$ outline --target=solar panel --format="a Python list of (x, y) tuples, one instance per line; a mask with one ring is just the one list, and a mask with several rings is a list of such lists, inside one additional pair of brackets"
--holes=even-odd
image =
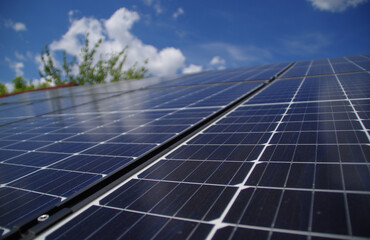
[[(194, 239), (318, 239), (322, 238), (357, 239), (370, 237), (368, 226), (370, 206), (369, 131), (369, 75), (359, 63), (369, 60), (363, 56), (345, 58), (327, 59), (299, 62), (289, 68), (282, 77), (274, 80), (274, 75), (286, 68), (287, 64), (260, 66), (255, 80), (268, 73), (270, 81), (250, 81), (246, 76), (257, 70), (250, 68), (198, 74), (151, 86), (147, 89), (121, 94), (82, 105), (65, 108), (40, 117), (4, 126), (0, 130), (5, 133), (0, 150), (2, 159), (0, 168), (6, 173), (1, 178), (4, 197), (0, 197), (0, 205), (13, 210), (5, 212), (0, 224), (6, 233), (23, 218), (49, 213), (51, 219), (39, 224), (33, 223), (33, 228), (20, 228), (27, 234), (40, 234), (40, 238), (55, 239), (125, 238), (134, 239), (160, 239), (167, 238)], [(81, 198), (84, 187), (97, 185), (113, 176), (117, 176), (114, 181)], [(61, 209), (54, 206), (62, 200), (61, 204), (79, 198), (81, 202), (68, 205), (75, 209)], [(149, 156), (145, 162), (119, 176), (121, 170), (127, 169), (145, 156)], [(147, 154), (166, 145), (158, 154)], [(218, 83), (213, 82), (217, 75), (221, 74)]]
[(355, 57), (351, 57), (331, 58), (327, 60), (322, 60), (302, 61), (298, 62), (286, 72), (282, 77), (286, 78), (305, 76), (323, 75), (335, 73), (350, 73), (368, 71), (369, 69), (370, 59), (363, 56), (359, 56)]
[[(4, 211), (0, 225), (7, 231), (34, 213), (40, 214), (47, 209), (66, 199), (95, 182), (133, 162), (143, 155), (156, 149), (162, 144), (173, 139), (178, 135), (242, 97), (263, 85), (264, 81), (250, 83), (218, 84), (203, 86), (177, 87), (154, 89), (136, 89), (122, 93), (108, 91), (96, 96), (89, 86), (84, 93), (81, 89), (75, 90), (79, 96), (72, 99), (62, 93), (50, 99), (47, 94), (29, 93), (30, 98), (18, 108), (11, 108), (13, 104), (5, 100), (3, 105), (10, 105), (9, 109), (4, 107), (2, 118), (8, 121), (1, 129), (3, 135), (0, 141), (1, 160), (0, 167), (2, 174), (0, 180), (4, 194), (0, 199), (2, 209), (11, 209), (18, 206), (15, 210)], [(25, 101), (21, 98), (16, 103)], [(44, 200), (39, 202), (39, 198)]]

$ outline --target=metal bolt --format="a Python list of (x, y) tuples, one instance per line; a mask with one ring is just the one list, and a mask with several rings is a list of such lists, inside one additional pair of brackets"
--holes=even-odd
[(40, 216), (36, 219), (40, 222), (46, 221), (49, 217), (49, 215), (47, 214), (45, 214)]

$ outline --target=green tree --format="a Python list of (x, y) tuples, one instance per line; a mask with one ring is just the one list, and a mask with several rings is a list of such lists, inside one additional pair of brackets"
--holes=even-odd
[(2, 83), (0, 83), (0, 95), (7, 94), (8, 92), (8, 90), (6, 86)]
[[(98, 57), (96, 56), (98, 49), (102, 43), (102, 39), (95, 43), (91, 49), (90, 48), (89, 34), (86, 34), (85, 43), (81, 50), (80, 56), (81, 62), (77, 64), (77, 59), (75, 55), (71, 61), (67, 61), (67, 55), (65, 51), (63, 53), (63, 62), (62, 69), (57, 68), (50, 53), (48, 45), (46, 45), (44, 50), (41, 53), (41, 60), (43, 64), (43, 71), (40, 71), (40, 76), (44, 78), (49, 82), (53, 82), (57, 85), (66, 83), (67, 82), (73, 82), (81, 85), (88, 84), (105, 83), (109, 79), (114, 82), (116, 81), (134, 79), (139, 79), (148, 76), (148, 69), (144, 66), (138, 68), (136, 63), (125, 71), (123, 70), (127, 57), (128, 46), (126, 47), (118, 53), (111, 53), (108, 59), (106, 61), (101, 55)], [(73, 69), (78, 68), (78, 74), (73, 74)], [(145, 66), (148, 62), (147, 60), (144, 62)]]
[(19, 76), (15, 78), (12, 81), (14, 85), (13, 93), (14, 92), (18, 92), (22, 91), (31, 90), (36, 88), (32, 83), (31, 81), (27, 82), (23, 77)]
[(14, 85), (14, 89), (13, 92), (15, 92), (24, 91), (28, 89), (27, 82), (27, 81), (22, 78), (24, 77), (19, 76), (17, 77), (15, 77), (12, 81)]
[(43, 88), (50, 87), (50, 84), (47, 82), (43, 82), (45, 83), (40, 83), (34, 88), (38, 89)]

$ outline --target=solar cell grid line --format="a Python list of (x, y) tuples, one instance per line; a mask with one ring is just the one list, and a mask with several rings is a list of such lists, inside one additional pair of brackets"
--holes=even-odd
[(346, 63), (336, 63), (331, 61), (331, 59), (329, 59), (330, 62), (333, 67), (334, 72), (337, 73), (347, 73), (360, 72), (366, 70), (354, 63), (349, 61)]
[(332, 68), (331, 68), (329, 64), (328, 59), (321, 59), (319, 60), (313, 60), (311, 67), (308, 73), (307, 72), (307, 76), (317, 75), (332, 74), (334, 73)]
[[(61, 161), (56, 161), (58, 162), (52, 162), (52, 164), (50, 165), (56, 164)], [(43, 168), (47, 167), (49, 166), (43, 166)], [(22, 177), (28, 177), (26, 175)], [(70, 156), (68, 157), (72, 157), (74, 156)], [(17, 181), (15, 180), (11, 182)], [(63, 159), (66, 160), (66, 158)], [(35, 174), (35, 172), (32, 173)], [(49, 152), (49, 154), (50, 154), (50, 153)], [(67, 157), (67, 159), (68, 159), (68, 158)], [(11, 184), (11, 183), (10, 182), (10, 184)]]
[(217, 71), (213, 71), (206, 75), (203, 74), (191, 79), (187, 78), (180, 79), (167, 83), (160, 84), (153, 86), (153, 88), (160, 87), (170, 87), (181, 86), (198, 85), (203, 84), (240, 82), (254, 80), (267, 80), (272, 77), (278, 73), (284, 68), (288, 66), (288, 62), (284, 64), (274, 64), (264, 65), (252, 67), (245, 67), (233, 69), (229, 69)]
[[(122, 93), (126, 93), (138, 90), (139, 89), (133, 89), (135, 90), (121, 92), (111, 93), (105, 94), (103, 95), (108, 95), (108, 97), (109, 98), (113, 96), (118, 96), (124, 94)], [(42, 100), (31, 101), (33, 100), (31, 99), (27, 106), (29, 105), (32, 106), (32, 104), (39, 104), (47, 101), (44, 99), (45, 100), (40, 99)], [(70, 99), (63, 96), (53, 99), (60, 101), (67, 100)], [(14, 113), (12, 114), (20, 114), (22, 111), (11, 109), (12, 111), (7, 113), (8, 115), (12, 112)], [(49, 112), (45, 110), (45, 111), (37, 113), (36, 115), (45, 114)], [(82, 99), (87, 97), (84, 96), (88, 96), (90, 95), (86, 95), (81, 97), (79, 96), (74, 98)], [(78, 105), (82, 105), (87, 103), (85, 102), (81, 103), (81, 101), (80, 100)], [(73, 104), (70, 106), (66, 106), (67, 108), (76, 106)], [(7, 124), (11, 123), (11, 121), (5, 121), (5, 124)], [(41, 94), (41, 93), (36, 92), (32, 92), (28, 94), (36, 93)], [(23, 117), (23, 119), (30, 117), (32, 116), (30, 115), (26, 117)], [(40, 107), (36, 109), (44, 109)], [(99, 98), (100, 100), (104, 99), (104, 97), (103, 98)], [(36, 114), (32, 114), (33, 117)], [(18, 120), (23, 120), (21, 119), (15, 119)], [(55, 90), (51, 90), (54, 91), (55, 93)], [(106, 99), (107, 97), (107, 96), (105, 96)], [(17, 96), (19, 95), (14, 95)], [(72, 96), (67, 96), (70, 97)]]
[(118, 82), (112, 84), (105, 85), (81, 86), (77, 86), (70, 88), (64, 88), (54, 89), (46, 91), (39, 91), (29, 92), (21, 94), (10, 96), (0, 99), (0, 104), (2, 103), (21, 102), (25, 101), (30, 102), (37, 100), (47, 99), (61, 97), (69, 97), (72, 95), (86, 96), (87, 89), (90, 94), (110, 94), (124, 91), (133, 90), (146, 87), (161, 81), (166, 81), (175, 77), (173, 76), (168, 77), (156, 77), (150, 78), (145, 81), (135, 80), (128, 82), (124, 81)]
[[(175, 109), (178, 111), (185, 111), (185, 112), (190, 110), (192, 109)], [(214, 112), (215, 108), (210, 108), (213, 109), (211, 112)], [(170, 112), (169, 113), (169, 114), (173, 114), (173, 111), (172, 111)], [(202, 109), (206, 109), (207, 108), (203, 108), (199, 109), (198, 110), (198, 111)], [(156, 122), (158, 119), (155, 119)], [(236, 96), (234, 97), (239, 97), (237, 96)], [(231, 98), (230, 100), (232, 100)]]
[(313, 60), (312, 62), (312, 60), (308, 62), (308, 65), (305, 61), (304, 64), (305, 65), (298, 63), (300, 62), (295, 63), (291, 68), (280, 77), (280, 79), (283, 78), (298, 77), (302, 77), (306, 76), (312, 65)]
[(370, 61), (367, 57), (359, 55), (360, 56), (356, 56), (346, 57), (346, 59), (355, 63), (368, 71), (370, 70)]
[[(370, 136), (366, 128), (361, 120), (360, 115), (359, 117), (358, 113), (353, 105), (352, 101), (350, 99), (347, 94), (345, 89), (344, 89), (342, 84), (339, 79), (337, 75), (335, 75), (336, 81), (337, 79), (339, 86), (340, 84), (341, 91), (342, 89), (344, 96), (345, 94), (346, 99), (349, 103), (351, 107), (363, 129), (363, 130), (367, 136), (367, 137), (370, 143)], [(330, 63), (331, 67), (333, 66)]]
[[(46, 110), (43, 112), (34, 112), (36, 113), (26, 117), (27, 119), (27, 117), (31, 117), (35, 115), (44, 114), (48, 113), (49, 111), (50, 110)], [(22, 112), (24, 111), (20, 111), (16, 109), (11, 109), (11, 112), (15, 112), (14, 113), (19, 115), (19, 114), (23, 115)], [(84, 104), (80, 104), (78, 105), (87, 106)], [(118, 95), (116, 93), (116, 97), (118, 96), (122, 94), (118, 94)], [(103, 102), (102, 98), (100, 101), (101, 102)], [(36, 109), (34, 108), (30, 109), (33, 111), (33, 109)], [(8, 114), (10, 113), (8, 110)], [(112, 98), (107, 99), (109, 100)], [(72, 107), (74, 107), (73, 105)], [(68, 110), (68, 107), (67, 108)], [(26, 109), (27, 111), (27, 108)]]
[[(201, 230), (203, 238), (220, 220), (213, 220), (220, 215), (219, 209), (224, 210), (237, 188), (241, 187), (240, 194), (226, 215), (226, 221), (221, 222), (222, 228), (218, 229), (213, 238), (236, 237), (245, 234), (259, 236), (268, 239), (273, 239), (278, 236), (323, 237), (345, 239), (350, 236), (356, 240), (367, 234), (364, 228), (367, 218), (360, 212), (366, 212), (366, 205), (369, 201), (369, 184), (365, 184), (369, 176), (368, 152), (366, 148), (369, 143), (365, 122), (368, 117), (364, 117), (368, 95), (359, 89), (368, 89), (367, 78), (364, 73), (358, 74), (333, 76), (301, 78), (276, 81), (263, 91), (220, 120), (173, 151), (140, 174), (134, 176), (126, 183), (126, 187), (106, 195), (104, 199), (95, 202), (62, 229), (69, 229), (72, 223), (85, 224), (95, 218), (85, 216), (88, 211), (98, 217), (102, 214), (114, 214), (107, 218), (110, 224), (106, 224), (90, 237), (95, 237), (123, 219), (133, 216), (139, 220), (129, 226), (125, 234), (135, 234), (143, 222), (157, 223), (153, 230), (153, 238), (170, 234), (175, 221), (188, 228), (184, 236), (193, 236)], [(236, 143), (246, 147), (266, 142), (264, 130), (241, 126), (241, 122), (248, 122), (260, 127), (267, 123), (277, 121), (280, 117), (279, 126), (272, 129), (268, 146), (264, 145), (264, 150), (245, 185), (235, 184), (235, 175), (232, 181), (214, 182), (213, 176), (220, 169), (230, 169), (240, 166), (240, 162), (235, 159), (225, 161), (229, 154), (226, 149), (234, 149)], [(264, 207), (271, 213), (271, 219), (264, 222), (260, 219), (252, 220), (244, 214), (239, 219), (240, 223), (234, 220), (232, 214), (241, 201), (249, 203), (243, 209), (253, 216), (260, 205), (258, 199), (273, 203)], [(310, 211), (303, 205), (306, 222), (300, 227), (296, 225), (284, 225), (282, 216), (289, 213), (298, 199), (310, 205)], [(184, 206), (174, 214), (163, 213), (163, 202), (187, 190), (191, 194)], [(217, 196), (209, 195), (210, 203), (204, 207), (205, 212), (192, 215), (187, 211), (181, 210), (197, 199), (200, 204), (203, 194), (222, 193)], [(290, 86), (280, 95), (287, 95), (296, 99), (291, 99), (277, 95), (264, 101), (258, 99), (259, 95), (269, 96), (269, 89), (279, 90), (284, 84)], [(127, 191), (132, 193), (132, 187), (140, 190), (135, 201), (124, 198), (123, 202), (118, 202), (112, 197)], [(299, 182), (294, 183), (294, 175), (302, 173), (302, 169), (306, 169), (306, 176), (313, 179), (305, 183)], [(276, 159), (278, 149), (288, 152), (287, 148), (293, 149), (294, 155)], [(338, 214), (335, 222), (343, 227), (333, 230), (330, 218), (334, 213)], [(361, 76), (365, 77), (356, 81), (362, 85), (354, 87), (350, 83), (351, 77)], [(180, 150), (191, 157), (177, 157)], [(337, 177), (333, 180), (322, 178), (328, 174)], [(204, 143), (207, 153), (202, 153), (199, 148)], [(79, 229), (77, 226), (67, 233), (78, 233)], [(254, 162), (244, 163), (247, 170)], [(147, 195), (155, 198), (150, 201), (145, 201)], [(60, 229), (48, 238), (61, 234)], [(288, 91), (296, 89), (293, 96)], [(304, 154), (313, 158), (303, 158)], [(283, 108), (285, 116), (280, 113)]]
[[(122, 133), (120, 134), (116, 134), (112, 136), (108, 136), (110, 137), (104, 140), (107, 142), (108, 142), (113, 140), (121, 136), (121, 135), (125, 135), (127, 133)], [(81, 153), (88, 150), (89, 149), (93, 148), (94, 146), (92, 146), (88, 148), (81, 151), (80, 153)], [(75, 135), (73, 135), (71, 136), (65, 140), (63, 141), (67, 142), (68, 142), (68, 139), (77, 136)], [(131, 131), (137, 128), (139, 128), (142, 126), (138, 126), (129, 131)], [(172, 114), (175, 112), (168, 112), (167, 115), (170, 114)], [(9, 160), (5, 160), (4, 163), (7, 163)], [(100, 125), (96, 127), (101, 127), (105, 125)], [(98, 142), (100, 143), (96, 145), (95, 146), (99, 145), (102, 142)], [(44, 146), (43, 148), (42, 146), (41, 151), (43, 151)], [(38, 150), (39, 149), (35, 149), (36, 153)], [(105, 124), (108, 125), (112, 123), (110, 123)], [(58, 141), (58, 143), (62, 142), (62, 141)], [(158, 120), (153, 120), (152, 122)], [(95, 128), (91, 129), (90, 130), (90, 131), (94, 129)], [(164, 116), (161, 117), (166, 117), (166, 115)], [(77, 135), (79, 136), (81, 136), (82, 135)], [(14, 161), (15, 160), (10, 160), (12, 161)], [(55, 142), (51, 143), (54, 144), (54, 143)], [(55, 164), (55, 163), (56, 162), (52, 163)], [(16, 158), (18, 158), (17, 156)], [(149, 123), (150, 124), (150, 121)]]
[[(96, 106), (84, 106), (72, 109), (76, 112), (101, 111), (98, 109), (103, 107), (104, 111), (113, 111), (124, 110), (150, 108), (154, 105), (158, 105), (160, 102), (167, 101), (174, 101), (177, 97), (175, 96), (181, 94), (180, 96), (186, 95), (187, 96), (201, 92), (206, 90), (200, 88), (191, 90), (190, 92), (189, 88), (180, 88), (178, 89), (163, 89), (151, 91), (146, 90), (138, 91), (134, 93), (121, 95), (121, 96), (103, 101), (98, 102)], [(148, 96), (144, 98), (142, 97), (145, 92)], [(128, 103), (122, 106), (121, 102), (126, 102)], [(150, 103), (151, 105), (145, 105)]]
[(346, 57), (344, 57), (345, 59), (356, 66), (365, 71), (366, 71), (370, 70), (370, 69), (366, 69), (363, 67), (354, 62)]
[(253, 171), (260, 162), (259, 161), (265, 151), (267, 147), (270, 143), (273, 137), (280, 125), (284, 117), (287, 113), (294, 100), (305, 80), (305, 77), (300, 83), (295, 92), (289, 104), (286, 109), (281, 118), (278, 122), (274, 130), (273, 130), (271, 135), (264, 146), (257, 158), (254, 162), (251, 168), (248, 173), (243, 180), (243, 181), (238, 188), (232, 199), (226, 207), (220, 217), (218, 221), (213, 227), (206, 239), (209, 240), (213, 238), (218, 230), (225, 226), (222, 225), (222, 224), (226, 218), (226, 217), (236, 200), (240, 194)]

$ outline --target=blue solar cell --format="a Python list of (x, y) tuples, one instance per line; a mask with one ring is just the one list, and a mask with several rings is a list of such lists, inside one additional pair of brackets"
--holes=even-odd
[(6, 150), (0, 149), (0, 159), (1, 161), (8, 160), (14, 157), (22, 154), (26, 152), (22, 151), (20, 151)]
[(230, 238), (235, 239), (266, 239), (268, 236), (268, 231), (257, 230), (253, 229), (244, 228), (226, 227), (219, 229), (215, 234), (213, 239), (217, 240), (228, 239)]
[[(138, 239), (144, 239), (148, 238), (159, 239), (185, 239), (189, 237), (196, 239), (202, 239), (206, 237), (211, 228), (210, 224), (197, 223), (184, 220), (171, 219), (163, 217), (147, 215), (142, 214), (99, 207), (90, 207), (86, 213), (86, 214), (80, 216), (64, 227), (51, 235), (46, 239), (59, 239), (63, 238), (76, 239), (81, 239), (88, 238), (94, 232), (94, 237), (115, 239), (119, 238)], [(85, 227), (81, 230), (81, 226)], [(94, 219), (100, 219), (97, 221)]]
[(33, 191), (43, 193), (51, 194), (56, 196), (60, 196), (67, 197), (71, 195), (81, 189), (101, 178), (100, 175), (84, 173), (70, 172), (66, 171), (52, 170), (46, 169), (37, 171), (35, 173), (31, 174), (9, 184), (9, 186)]
[(132, 160), (132, 158), (118, 157), (105, 157), (95, 156), (79, 155), (77, 156), (73, 156), (60, 162), (54, 164), (50, 167), (54, 169), (60, 169), (78, 171), (83, 172), (96, 173), (107, 174), (115, 170), (120, 167), (124, 166)]
[(310, 217), (312, 194), (311, 192), (303, 191), (292, 191), (288, 190), (284, 192), (282, 200), (280, 205), (275, 224), (277, 228), (289, 229), (296, 230), (307, 231), (308, 229)]
[(123, 143), (161, 143), (169, 139), (174, 136), (176, 135), (172, 134), (166, 134), (162, 133), (158, 134), (152, 133), (154, 134), (128, 134), (122, 135), (111, 140), (108, 141), (110, 142)]
[(15, 140), (0, 140), (0, 148), (5, 148), (5, 150), (7, 146), (10, 146), (18, 142)]
[(356, 72), (363, 71), (363, 69), (351, 63), (335, 63), (337, 64), (332, 64), (333, 68), (335, 73), (341, 73)]
[(55, 197), (22, 190), (14, 189), (7, 187), (2, 187), (0, 190), (0, 205), (4, 210), (1, 211), (0, 225), (7, 228), (11, 228), (15, 225), (21, 223), (26, 218), (44, 210), (60, 202), (62, 199)]
[(17, 142), (13, 144), (3, 147), (4, 149), (21, 150), (35, 150), (51, 144), (53, 142), (45, 142), (31, 141), (27, 141), (25, 142)]
[(11, 182), (19, 178), (24, 176), (37, 170), (36, 168), (23, 166), (17, 166), (6, 164), (0, 163), (0, 183), (3, 184)]
[(306, 76), (307, 72), (310, 67), (309, 65), (303, 66), (295, 65), (286, 72), (283, 76), (283, 78), (298, 77)]
[[(313, 211), (312, 230), (316, 232), (330, 233), (341, 234), (348, 234), (348, 226), (346, 222), (346, 217), (344, 197), (342, 193), (320, 192), (315, 192), (314, 199), (313, 207)], [(335, 221), (332, 220), (335, 219)]]
[(83, 151), (96, 145), (97, 144), (89, 143), (80, 143), (78, 144), (74, 143), (62, 142), (58, 142), (38, 149), (40, 151), (48, 152), (71, 153), (77, 153)]
[(368, 203), (370, 202), (370, 195), (368, 194), (347, 194), (347, 195), (349, 210), (350, 219), (353, 233), (356, 236), (360, 236), (367, 237), (370, 235), (370, 231), (368, 227), (368, 223), (370, 219), (370, 215), (369, 214), (365, 214), (363, 213), (368, 213), (370, 211), (370, 207)]
[(43, 153), (39, 152), (30, 152), (14, 158), (13, 158), (4, 162), (8, 163), (24, 165), (40, 167), (47, 166), (59, 161), (69, 156), (70, 155), (64, 154)]
[(156, 146), (157, 145), (151, 144), (116, 144), (104, 143), (93, 147), (87, 150), (83, 151), (84, 154), (106, 155), (113, 156), (132, 156), (137, 157), (143, 154)]
[[(232, 207), (229, 211), (225, 219), (225, 222), (230, 223), (237, 223), (245, 225), (249, 225), (270, 227), (276, 213), (278, 209), (278, 205), (282, 192), (281, 190), (271, 189), (246, 189), (241, 192)], [(263, 203), (264, 208), (258, 207)]]

